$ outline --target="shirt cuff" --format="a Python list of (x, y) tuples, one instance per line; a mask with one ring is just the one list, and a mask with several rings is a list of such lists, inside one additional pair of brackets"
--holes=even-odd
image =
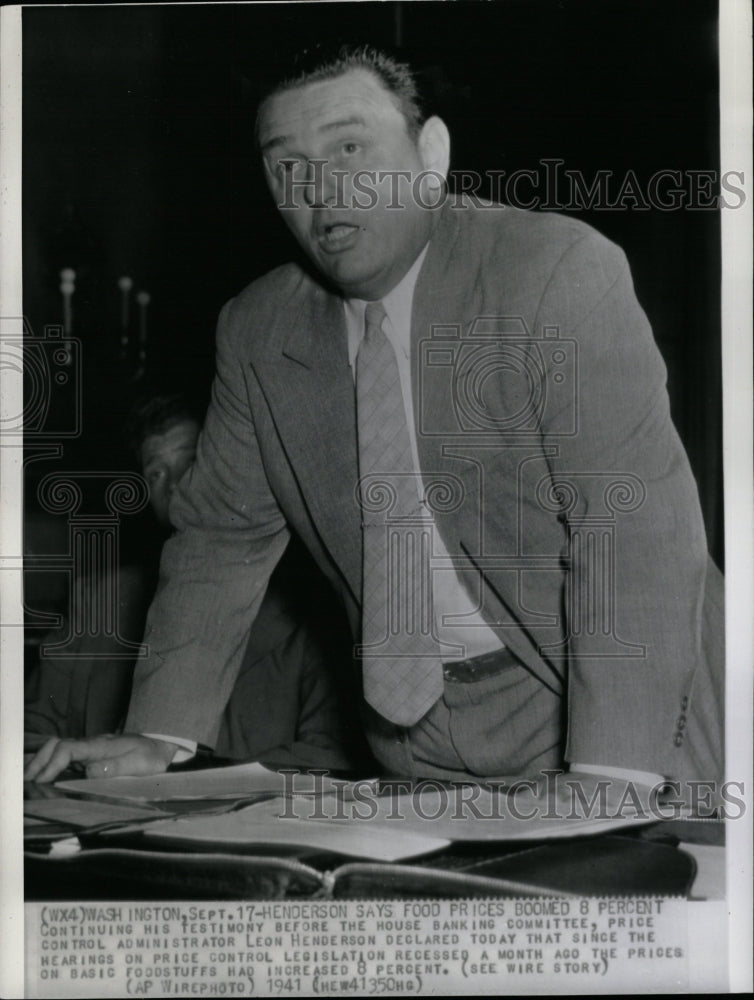
[(147, 733), (143, 733), (145, 737), (159, 740), (176, 745), (176, 751), (171, 763), (176, 764), (184, 762), (195, 756), (197, 749), (197, 743), (193, 741), (161, 734)]
[(630, 780), (649, 787), (654, 787), (665, 782), (666, 778), (659, 774), (610, 766), (606, 767), (592, 764), (570, 763), (570, 772), (579, 772), (617, 778), (624, 780)]

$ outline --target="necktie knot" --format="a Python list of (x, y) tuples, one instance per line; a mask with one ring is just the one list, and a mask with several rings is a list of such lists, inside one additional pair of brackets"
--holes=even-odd
[(369, 337), (375, 333), (382, 332), (382, 325), (385, 318), (386, 314), (382, 301), (368, 302), (365, 311), (365, 337)]

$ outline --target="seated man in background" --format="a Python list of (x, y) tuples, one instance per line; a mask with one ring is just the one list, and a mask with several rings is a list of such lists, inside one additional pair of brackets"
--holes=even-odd
[[(276, 763), (350, 769), (362, 760), (361, 735), (346, 711), (348, 677), (352, 673), (346, 624), (338, 619), (334, 604), (310, 560), (294, 540), (271, 581), (260, 614), (250, 634), (243, 665), (219, 726), (215, 751), (218, 756), (239, 759), (266, 759)], [(131, 551), (123, 553), (117, 581), (120, 637), (135, 643), (142, 639), (147, 609), (154, 593), (162, 543), (170, 534), (169, 505), (174, 489), (194, 460), (201, 422), (188, 400), (179, 394), (144, 397), (133, 407), (126, 431), (130, 447), (149, 486), (150, 506), (159, 527), (153, 546), (146, 548), (146, 560), (133, 559)], [(60, 659), (44, 656), (44, 644), (26, 685), (25, 733), (74, 738), (121, 729), (129, 701), (135, 660), (106, 655), (115, 651), (113, 637), (104, 634), (79, 636), (72, 658)], [(45, 639), (48, 645), (67, 634), (66, 621)]]

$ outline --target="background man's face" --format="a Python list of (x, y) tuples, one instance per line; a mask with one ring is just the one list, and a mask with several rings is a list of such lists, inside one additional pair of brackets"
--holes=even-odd
[(150, 491), (150, 503), (160, 523), (165, 526), (169, 526), (168, 508), (173, 491), (184, 474), (194, 461), (197, 441), (200, 429), (197, 422), (189, 419), (184, 419), (177, 422), (163, 431), (146, 437), (141, 447), (142, 474), (147, 481)]
[[(405, 119), (380, 81), (369, 71), (355, 69), (337, 78), (310, 84), (271, 97), (261, 109), (259, 135), (268, 183), (278, 206), (285, 204), (295, 206), (281, 210), (288, 227), (319, 270), (348, 296), (374, 300), (382, 297), (399, 282), (428, 240), (432, 229), (432, 212), (416, 202), (410, 180), (399, 179), (399, 170), (415, 177), (427, 168), (417, 144), (409, 137)], [(360, 174), (371, 194), (353, 188), (354, 176)], [(380, 182), (363, 172), (391, 172)], [(325, 160), (325, 166), (315, 169), (312, 160)], [(355, 207), (354, 197), (370, 208)], [(391, 203), (403, 208), (386, 208)]]

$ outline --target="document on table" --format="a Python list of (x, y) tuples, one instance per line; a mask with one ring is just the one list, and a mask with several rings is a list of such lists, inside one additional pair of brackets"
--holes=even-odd
[(62, 823), (77, 827), (84, 828), (107, 823), (139, 821), (169, 816), (170, 814), (158, 809), (138, 806), (63, 798), (48, 798), (25, 801), (23, 809), (25, 820), (32, 820), (29, 825), (34, 826), (40, 823)]
[[(603, 834), (658, 821), (661, 817), (653, 813), (646, 802), (638, 798), (624, 799), (627, 780), (601, 778), (597, 775), (579, 775), (577, 779), (566, 774), (559, 789), (540, 787), (526, 798), (517, 793), (535, 783), (514, 779), (496, 784), (458, 784), (447, 788), (434, 781), (419, 782), (413, 790), (391, 795), (385, 791), (375, 799), (343, 803), (340, 815), (357, 817), (354, 821), (368, 824), (386, 832), (400, 825), (410, 832), (428, 834), (454, 841), (538, 841)], [(564, 794), (564, 788), (570, 792), (569, 781), (578, 787), (579, 796)], [(600, 799), (598, 788), (600, 781), (611, 793)], [(306, 807), (303, 799), (298, 814)]]
[(109, 800), (140, 802), (203, 799), (237, 799), (260, 793), (315, 795), (332, 791), (347, 784), (321, 773), (294, 772), (286, 774), (269, 769), (258, 763), (254, 762), (232, 766), (194, 771), (169, 772), (145, 777), (117, 777), (106, 779), (76, 779), (57, 782), (56, 787), (70, 794), (90, 796)]
[(292, 815), (290, 801), (280, 798), (251, 805), (237, 811), (220, 815), (182, 817), (151, 824), (145, 832), (150, 840), (171, 840), (227, 846), (305, 847), (348, 856), (390, 862), (404, 860), (433, 852), (448, 846), (448, 839), (431, 836), (431, 831), (416, 833), (395, 826), (387, 836), (384, 828), (374, 827), (367, 823), (299, 819)]
[[(278, 773), (256, 762), (216, 769), (161, 774), (152, 776), (72, 780), (57, 783), (56, 787), (70, 794), (109, 801), (134, 803), (157, 802), (168, 808), (170, 802), (193, 800), (237, 800), (291, 796), (297, 803), (296, 818), (325, 822), (329, 831), (344, 823), (380, 831), (391, 838), (397, 831), (446, 840), (474, 841), (543, 840), (600, 834), (657, 821), (660, 817), (648, 807), (649, 788), (642, 789), (622, 779), (580, 774), (562, 774), (555, 783), (544, 785), (512, 778), (482, 784), (417, 781), (413, 787), (403, 782), (345, 782), (321, 773)], [(234, 837), (239, 831), (232, 816), (218, 819), (217, 831), (232, 829)]]

